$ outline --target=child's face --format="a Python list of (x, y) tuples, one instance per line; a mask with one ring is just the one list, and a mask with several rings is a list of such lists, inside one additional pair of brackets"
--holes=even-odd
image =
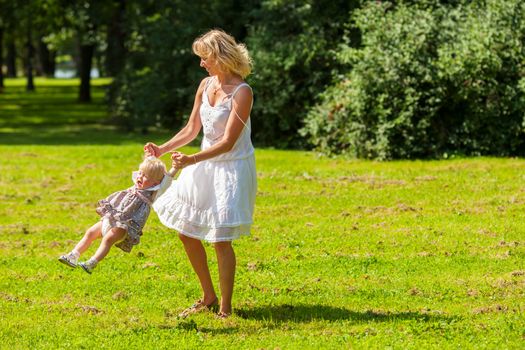
[(136, 179), (136, 187), (139, 189), (144, 189), (157, 185), (159, 182), (154, 179), (149, 177), (149, 174), (146, 173), (141, 170), (139, 170), (138, 175)]

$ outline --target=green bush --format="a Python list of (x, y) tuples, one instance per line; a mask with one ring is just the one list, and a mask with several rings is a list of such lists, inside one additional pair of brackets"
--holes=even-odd
[(177, 129), (183, 124), (190, 112), (196, 88), (206, 73), (199, 66), (199, 60), (191, 53), (191, 43), (196, 36), (214, 27), (222, 28), (235, 36), (238, 41), (246, 43), (255, 63), (253, 75), (247, 78), (254, 89), (254, 109), (252, 113), (253, 139), (257, 145), (269, 145), (277, 147), (304, 147), (304, 139), (297, 133), (309, 109), (314, 103), (317, 95), (331, 83), (333, 72), (342, 68), (336, 57), (334, 49), (342, 37), (349, 13), (360, 1), (267, 0), (263, 1), (250, 0), (240, 3), (235, 0), (186, 3), (179, 0), (160, 0), (153, 2), (132, 2), (127, 9), (127, 26), (129, 30), (127, 45), (129, 53), (122, 74), (116, 78), (110, 96), (113, 114), (127, 129), (146, 129), (155, 125)]
[(362, 46), (352, 49), (348, 43), (338, 49), (338, 59), (349, 68), (321, 97), (321, 102), (312, 109), (305, 120), (305, 126), (301, 131), (318, 150), (331, 154), (340, 153), (358, 157), (382, 159), (426, 157), (439, 157), (447, 154), (486, 155), (503, 155), (524, 154), (523, 113), (525, 109), (524, 70), (525, 6), (519, 1), (491, 0), (481, 4), (468, 2), (453, 5), (412, 5), (371, 2), (355, 13), (351, 20), (362, 33)]
[(336, 59), (334, 49), (344, 33), (344, 27), (350, 11), (359, 4), (359, 1), (269, 0), (261, 2), (261, 8), (251, 11), (253, 21), (248, 35), (247, 42), (255, 63), (252, 81), (255, 93), (254, 110), (252, 114), (255, 143), (283, 147), (299, 147), (304, 145), (304, 140), (298, 133), (309, 109), (314, 104), (316, 96), (324, 90), (332, 81), (332, 73), (341, 66)]

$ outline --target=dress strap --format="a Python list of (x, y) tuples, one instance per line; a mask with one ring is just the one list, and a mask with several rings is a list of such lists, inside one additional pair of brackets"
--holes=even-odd
[(207, 95), (207, 90), (213, 79), (213, 77), (208, 77), (206, 81), (205, 86), (203, 91), (204, 92), (202, 93)]
[(206, 90), (208, 87), (211, 83), (213, 79), (213, 77), (208, 77), (206, 81), (205, 88)]
[(231, 98), (233, 99), (233, 97), (234, 97), (236, 93), (241, 87), (246, 86), (251, 89), (251, 87), (246, 83), (242, 83), (238, 85), (231, 94)]
[[(234, 97), (237, 92), (241, 87), (246, 86), (252, 91), (251, 87), (246, 83), (242, 83), (238, 85), (231, 94), (230, 101), (230, 109), (233, 109), (233, 101)], [(233, 110), (235, 114), (237, 117), (247, 129), (251, 131), (249, 126), (245, 123), (239, 115), (236, 110)], [(250, 112), (253, 106), (253, 98), (250, 109)]]

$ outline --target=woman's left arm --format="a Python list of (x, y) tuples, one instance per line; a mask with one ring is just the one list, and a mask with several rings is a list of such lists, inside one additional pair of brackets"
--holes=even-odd
[(232, 109), (228, 119), (224, 134), (221, 140), (212, 146), (206, 149), (192, 155), (187, 155), (177, 152), (172, 155), (173, 162), (176, 167), (181, 168), (195, 163), (201, 161), (212, 158), (229, 151), (232, 149), (246, 124), (250, 114), (253, 98), (251, 89), (248, 87), (241, 87), (232, 99)]

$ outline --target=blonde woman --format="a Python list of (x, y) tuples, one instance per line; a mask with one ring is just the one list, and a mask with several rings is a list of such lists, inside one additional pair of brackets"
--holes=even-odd
[[(245, 46), (236, 42), (234, 38), (221, 30), (211, 30), (196, 39), (192, 45), (193, 51), (200, 59), (200, 65), (210, 76), (202, 80), (196, 93), (192, 112), (187, 124), (170, 140), (159, 146), (148, 142), (144, 147), (145, 153), (158, 157), (172, 150), (171, 157), (174, 167), (183, 168), (179, 177), (154, 204), (154, 208), (163, 224), (177, 231), (193, 268), (199, 280), (203, 294), (201, 298), (178, 316), (183, 317), (196, 313), (214, 309), (219, 306), (218, 317), (225, 318), (231, 315), (236, 259), (232, 244), (233, 240), (250, 233), (257, 185), (254, 152), (251, 140), (250, 113), (253, 101), (252, 89), (243, 79), (251, 73), (251, 59)], [(220, 303), (211, 279), (205, 248), (201, 241), (213, 243), (217, 257), (219, 275)], [(187, 144), (196, 138), (202, 128), (203, 138), (200, 151), (193, 154), (185, 154), (173, 151)]]

